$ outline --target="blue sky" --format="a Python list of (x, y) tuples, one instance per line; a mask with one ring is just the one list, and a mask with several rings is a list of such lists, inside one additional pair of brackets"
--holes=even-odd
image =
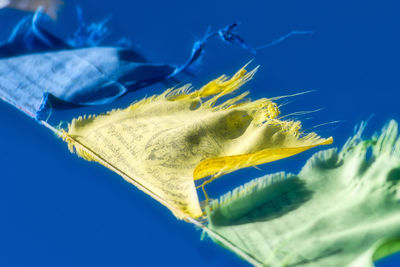
[[(278, 1), (205, 0), (201, 1), (130, 1), (114, 0), (79, 3), (88, 22), (112, 15), (109, 25), (112, 34), (108, 40), (109, 44), (125, 36), (151, 61), (178, 64), (184, 62), (190, 53), (193, 42), (204, 34), (208, 26), (217, 29), (233, 22), (241, 22), (238, 31), (248, 44), (256, 46), (267, 43), (293, 30), (312, 30), (314, 35), (295, 36), (271, 48), (260, 51), (255, 55), (233, 46), (227, 46), (217, 40), (210, 42), (195, 77), (181, 80), (198, 86), (221, 74), (231, 74), (253, 58), (252, 66), (261, 65), (259, 72), (245, 88), (250, 90), (252, 98), (278, 96), (309, 90), (317, 91), (296, 98), (294, 102), (284, 107), (283, 113), (306, 110), (323, 109), (304, 118), (304, 127), (309, 128), (322, 123), (340, 120), (338, 124), (317, 128), (316, 132), (323, 136), (335, 136), (335, 146), (340, 147), (353, 132), (354, 125), (372, 115), (367, 134), (379, 129), (389, 118), (400, 119), (398, 106), (400, 82), (399, 67), (400, 56), (399, 17), (400, 3), (396, 1)], [(9, 105), (1, 102), (0, 111), (2, 150), (0, 160), (2, 169), (0, 183), (0, 266), (239, 266), (249, 266), (234, 255), (206, 240), (200, 241), (201, 232), (181, 221), (176, 221), (169, 211), (110, 171), (94, 163), (86, 162), (69, 153), (65, 144), (44, 128)], [(286, 160), (261, 166), (263, 171), (253, 169), (243, 170), (215, 182), (209, 189), (217, 195), (262, 174), (283, 170), (296, 172), (316, 150)], [(74, 8), (78, 1), (67, 1), (57, 23), (49, 26), (52, 31), (65, 36), (76, 28)], [(4, 40), (23, 13), (18, 11), (0, 10), (1, 31), (0, 37)], [(123, 105), (149, 94), (163, 91), (163, 84), (129, 95), (114, 105)], [(399, 266), (400, 255), (382, 261), (378, 266)], [(99, 111), (106, 110), (108, 106), (95, 109)]]

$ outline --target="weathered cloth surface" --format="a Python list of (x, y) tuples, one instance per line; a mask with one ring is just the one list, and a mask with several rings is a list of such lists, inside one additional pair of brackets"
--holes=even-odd
[[(280, 173), (259, 178), (230, 192), (211, 205), (208, 210), (209, 228), (264, 266), (324, 266), (328, 267), (347, 266), (373, 266), (373, 261), (400, 250), (400, 209), (399, 205), (400, 157), (400, 142), (397, 123), (392, 120), (383, 130), (381, 135), (366, 141), (360, 139), (363, 126), (354, 137), (350, 139), (339, 153), (334, 149), (319, 152), (312, 157), (297, 176), (288, 174)], [(369, 151), (373, 153), (368, 159)]]
[[(94, 47), (87, 48), (32, 54), (0, 59), (0, 97), (6, 101), (20, 108), (31, 116), (42, 118), (49, 108), (70, 108), (85, 105), (96, 105), (111, 102), (126, 93), (130, 89), (134, 90), (164, 80), (176, 69), (168, 64), (157, 64), (138, 61), (134, 52), (125, 49), (113, 47)], [(43, 96), (47, 94), (53, 96), (49, 99)]]
[[(168, 90), (160, 95), (156, 95), (133, 104), (125, 109), (114, 110), (106, 114), (97, 116), (81, 117), (72, 121), (67, 132), (64, 132), (63, 137), (68, 143), (71, 151), (75, 150), (83, 158), (107, 163), (113, 166), (126, 176), (130, 177), (164, 200), (165, 204), (179, 217), (187, 216), (198, 217), (204, 213), (200, 206), (194, 180), (203, 178), (210, 175), (220, 175), (242, 168), (273, 161), (293, 155), (316, 146), (331, 143), (333, 138), (323, 139), (312, 133), (305, 135), (300, 135), (300, 121), (282, 121), (278, 119), (279, 111), (276, 104), (266, 98), (253, 101), (241, 101), (247, 96), (248, 92), (239, 95), (217, 104), (218, 99), (236, 90), (253, 76), (255, 70), (248, 72), (243, 68), (229, 79), (224, 75), (203, 86), (200, 90), (189, 92), (190, 86)], [(177, 208), (181, 213), (174, 212)]]

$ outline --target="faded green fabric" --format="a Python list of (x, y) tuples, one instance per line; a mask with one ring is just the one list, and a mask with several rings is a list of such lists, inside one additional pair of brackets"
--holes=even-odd
[(281, 173), (265, 176), (254, 180), (230, 192), (211, 204), (208, 213), (209, 223), (208, 227), (226, 240), (225, 245), (229, 242), (256, 260), (262, 265), (271, 266), (363, 266), (373, 266), (373, 261), (400, 250), (400, 184), (400, 140), (398, 136), (398, 127), (396, 121), (390, 121), (380, 135), (375, 135), (371, 140), (363, 141), (360, 136), (365, 125), (361, 125), (354, 137), (350, 138), (339, 153), (334, 149), (318, 152), (309, 160), (297, 176)]

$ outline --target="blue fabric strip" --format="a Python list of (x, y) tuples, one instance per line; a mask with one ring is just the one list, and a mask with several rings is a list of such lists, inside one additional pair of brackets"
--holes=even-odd
[(83, 26), (74, 34), (75, 42), (71, 39), (67, 43), (43, 29), (38, 24), (41, 14), (39, 10), (34, 16), (25, 18), (17, 25), (8, 41), (0, 46), (0, 97), (23, 111), (34, 118), (42, 119), (49, 115), (49, 108), (72, 108), (87, 105), (96, 105), (108, 103), (130, 91), (134, 91), (153, 84), (171, 79), (199, 58), (200, 54), (197, 50), (183, 66), (175, 66), (168, 64), (147, 62), (144, 56), (132, 50), (119, 47), (103, 47), (73, 48), (77, 44), (86, 46), (89, 42), (83, 41), (87, 36), (93, 36), (93, 31), (84, 30)]
[[(34, 15), (25, 18), (16, 26), (8, 41), (0, 45), (0, 97), (36, 119), (41, 120), (48, 118), (53, 108), (73, 108), (90, 105), (97, 105), (109, 103), (129, 92), (137, 90), (157, 83), (175, 79), (176, 75), (187, 70), (190, 66), (201, 58), (205, 45), (210, 38), (218, 37), (224, 42), (239, 46), (254, 53), (258, 49), (247, 45), (235, 31), (237, 23), (232, 24), (215, 32), (207, 32), (203, 38), (195, 42), (190, 56), (184, 64), (177, 66), (161, 63), (148, 62), (143, 55), (127, 48), (117, 47), (104, 47), (96, 46), (108, 35), (108, 30), (105, 25), (108, 19), (88, 25), (83, 21), (81, 9), (77, 8), (80, 26), (71, 39), (65, 41), (45, 30), (38, 23), (45, 18), (40, 9)], [(292, 34), (289, 34), (268, 45), (276, 44)], [(291, 33), (298, 34), (303, 32)]]

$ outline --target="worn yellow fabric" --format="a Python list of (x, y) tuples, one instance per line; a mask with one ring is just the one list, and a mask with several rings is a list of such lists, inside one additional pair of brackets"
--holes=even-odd
[(176, 216), (181, 218), (187, 215), (195, 218), (203, 215), (199, 202), (194, 180), (213, 175), (217, 176), (242, 168), (273, 161), (293, 155), (318, 145), (331, 143), (333, 138), (323, 139), (313, 133), (305, 135), (300, 132), (300, 121), (279, 121), (279, 109), (276, 104), (264, 98), (252, 102), (244, 99), (249, 94), (247, 92), (216, 104), (221, 97), (233, 92), (253, 77), (257, 69), (247, 72), (243, 67), (229, 80), (225, 75), (215, 79), (198, 90), (190, 92), (190, 85), (175, 89), (168, 89), (163, 94), (150, 97), (133, 104), (125, 109), (114, 110), (106, 114), (97, 116), (81, 117), (72, 121), (67, 132), (63, 132), (63, 137), (69, 144), (69, 148), (85, 159), (97, 161), (108, 167), (113, 166), (129, 181), (129, 177), (143, 186), (163, 200), (163, 204), (172, 210)]

